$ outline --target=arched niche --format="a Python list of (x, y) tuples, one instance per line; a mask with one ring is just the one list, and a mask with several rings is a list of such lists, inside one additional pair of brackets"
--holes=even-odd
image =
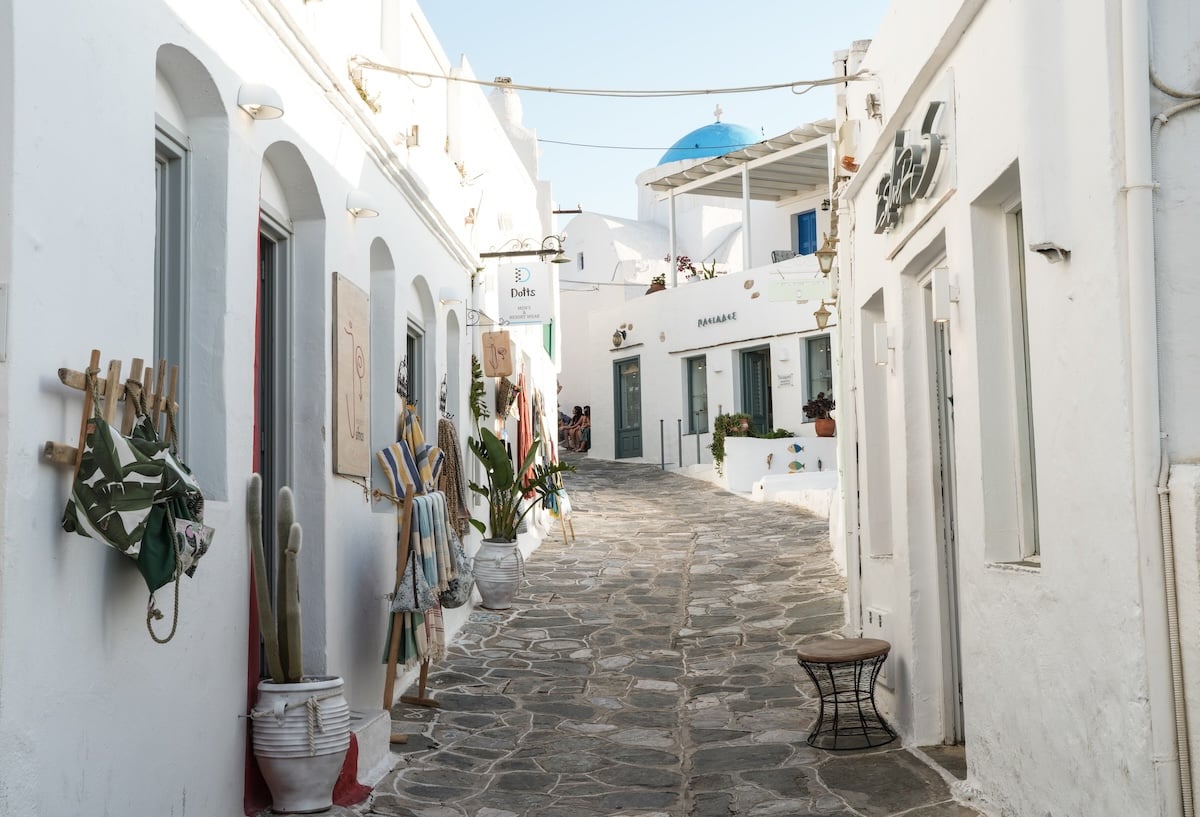
[[(309, 531), (325, 530), (326, 469), (320, 465), (329, 461), (325, 428), (330, 389), (326, 376), (329, 354), (331, 279), (325, 272), (325, 216), (315, 178), (300, 148), (289, 142), (279, 140), (264, 150), (262, 174), (263, 192), (272, 199), (260, 201), (259, 253), (262, 268), (264, 247), (271, 248), (271, 287), (260, 294), (257, 322), (261, 336), (255, 341), (263, 351), (256, 404), (273, 406), (269, 417), (259, 411), (258, 424), (268, 442), (267, 457), (276, 471), (269, 487), (264, 476), (264, 490), (276, 491), (279, 484), (289, 485), (295, 491), (297, 520)], [(301, 560), (301, 583), (306, 589), (304, 628), (304, 667), (312, 674), (326, 671), (326, 538), (318, 535), (305, 538), (305, 555)], [(254, 365), (252, 357), (244, 357), (244, 365)]]
[[(406, 299), (407, 313), (407, 339), (405, 353), (411, 383), (414, 378), (420, 385), (416, 388), (410, 386), (410, 400), (415, 398), (426, 432), (431, 428), (436, 428), (439, 383), (437, 362), (438, 357), (436, 325), (436, 313), (431, 288), (423, 275), (415, 275), (410, 282)], [(410, 359), (412, 349), (417, 349), (417, 361)]]
[(170, 184), (156, 189), (155, 248), (155, 322), (152, 357), (162, 356), (180, 367), (180, 433), (182, 451), (210, 499), (228, 499), (225, 354), (226, 276), (204, 273), (226, 268), (227, 244), (229, 123), (227, 110), (210, 72), (196, 56), (178, 44), (161, 44), (156, 54), (155, 155), (159, 175), (171, 174)]
[[(370, 245), (370, 292), (371, 442), (371, 452), (379, 451), (396, 442), (400, 407), (396, 390), (396, 375), (399, 358), (404, 354), (396, 323), (397, 284), (394, 259), (385, 239), (375, 238)], [(374, 455), (371, 464), (372, 486), (387, 490), (388, 482)], [(378, 513), (395, 513), (395, 508), (387, 502), (374, 502), (371, 507)]]

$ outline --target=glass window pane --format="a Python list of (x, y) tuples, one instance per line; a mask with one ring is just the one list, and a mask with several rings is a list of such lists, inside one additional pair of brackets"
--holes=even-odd
[(829, 334), (817, 337), (806, 339), (807, 391), (807, 399), (811, 399), (821, 392), (828, 395), (833, 391), (832, 369), (831, 343)]

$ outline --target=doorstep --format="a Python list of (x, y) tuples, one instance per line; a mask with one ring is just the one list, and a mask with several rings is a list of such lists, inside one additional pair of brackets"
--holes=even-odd
[(356, 779), (359, 784), (374, 788), (395, 765), (397, 757), (390, 749), (392, 726), (390, 715), (387, 711), (380, 709), (351, 710), (351, 728), (357, 742), (358, 756)]

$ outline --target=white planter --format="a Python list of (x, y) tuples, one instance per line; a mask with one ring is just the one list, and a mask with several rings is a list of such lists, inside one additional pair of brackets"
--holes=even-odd
[(505, 610), (510, 608), (518, 590), (523, 565), (523, 561), (516, 541), (489, 539), (484, 539), (474, 558), (473, 566), (476, 585), (480, 593), (482, 607), (494, 610)]
[(350, 717), (348, 704), (343, 694), (343, 678), (322, 676), (291, 684), (279, 684), (263, 680), (258, 684), (259, 698), (252, 713), (252, 745), (260, 769), (271, 791), (273, 811), (289, 813), (312, 813), (331, 809), (333, 789), (350, 742)]

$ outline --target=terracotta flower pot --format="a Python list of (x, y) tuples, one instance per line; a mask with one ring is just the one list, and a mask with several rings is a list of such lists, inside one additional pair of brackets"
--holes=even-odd
[(814, 420), (815, 429), (817, 437), (835, 437), (836, 423), (832, 418), (819, 418)]
[(664, 291), (666, 288), (665, 284), (656, 282), (652, 282), (649, 287), (644, 294), (650, 294), (656, 292)]

